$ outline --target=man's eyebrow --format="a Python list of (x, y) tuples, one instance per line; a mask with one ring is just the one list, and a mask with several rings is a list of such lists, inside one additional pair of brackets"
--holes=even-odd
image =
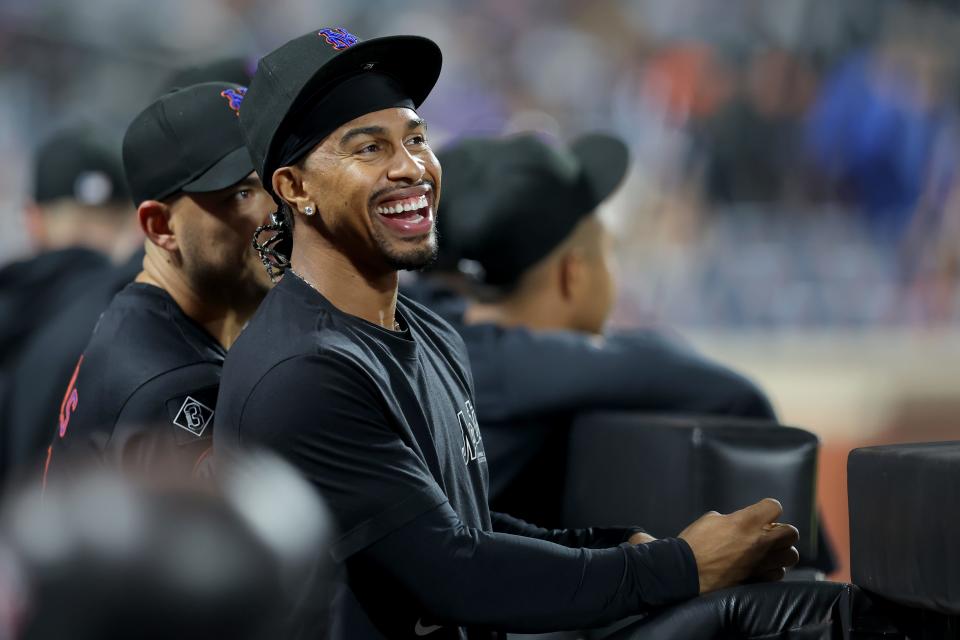
[(412, 130), (420, 127), (427, 128), (427, 123), (421, 118), (413, 118), (408, 121), (407, 126), (408, 130)]
[(361, 127), (352, 129), (346, 132), (340, 139), (340, 145), (346, 145), (352, 138), (363, 135), (384, 135), (386, 131), (382, 126), (369, 126), (367, 127)]

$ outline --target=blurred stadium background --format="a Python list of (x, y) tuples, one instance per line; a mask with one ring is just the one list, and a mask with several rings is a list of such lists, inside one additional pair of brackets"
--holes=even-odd
[(709, 354), (751, 374), (770, 392), (785, 422), (815, 431), (824, 441), (820, 487), (828, 529), (846, 554), (845, 459), (850, 448), (868, 443), (959, 438), (960, 387), (953, 376), (960, 354), (960, 97), (960, 16), (948, 3), (883, 0), (488, 0), (478, 1), (300, 0), (0, 0), (0, 264), (30, 251), (21, 219), (33, 147), (58, 126), (86, 119), (111, 128), (118, 140), (131, 117), (158, 92), (165, 78), (176, 67), (233, 55), (256, 57), (314, 25), (343, 25), (365, 38), (402, 32), (425, 35), (439, 42), (446, 60), (440, 83), (423, 109), (436, 147), (462, 134), (535, 130), (565, 138), (586, 130), (609, 130), (627, 139), (635, 156), (631, 179), (605, 213), (618, 230), (621, 296), (615, 322), (620, 325), (658, 324), (673, 327)]

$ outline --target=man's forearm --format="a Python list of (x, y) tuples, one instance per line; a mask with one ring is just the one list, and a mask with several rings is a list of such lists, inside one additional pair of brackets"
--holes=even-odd
[(602, 549), (614, 547), (629, 540), (633, 534), (645, 531), (639, 527), (610, 527), (604, 528), (596, 527), (573, 529), (548, 529), (540, 527), (508, 514), (492, 512), (491, 517), (494, 531), (500, 533), (506, 533), (550, 542), (571, 548), (583, 548)]
[(601, 625), (649, 609), (690, 598), (698, 594), (698, 576), (692, 552), (683, 540), (669, 539), (643, 545), (622, 544), (606, 550), (573, 549), (545, 541), (503, 533), (488, 533), (464, 527), (446, 504), (414, 520), (361, 553), (403, 585), (438, 619), (463, 626), (486, 626), (507, 631), (536, 632)]

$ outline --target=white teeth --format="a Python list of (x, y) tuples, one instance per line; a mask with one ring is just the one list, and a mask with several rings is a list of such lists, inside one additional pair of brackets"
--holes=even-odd
[(376, 209), (377, 213), (383, 215), (388, 215), (414, 211), (430, 206), (426, 195), (421, 195), (414, 201), (388, 206), (381, 206)]

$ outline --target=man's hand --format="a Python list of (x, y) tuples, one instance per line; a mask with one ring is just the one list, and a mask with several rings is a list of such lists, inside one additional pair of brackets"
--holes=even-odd
[(637, 532), (631, 536), (628, 540), (629, 543), (635, 545), (648, 543), (656, 540), (656, 538), (644, 532)]
[(728, 515), (709, 512), (686, 528), (679, 536), (689, 544), (697, 562), (701, 594), (738, 584), (748, 579), (764, 581), (780, 580), (787, 569), (798, 562), (798, 554), (793, 545), (799, 540), (799, 533), (793, 526), (775, 522), (782, 514), (782, 507), (777, 500), (768, 498), (746, 508)]

